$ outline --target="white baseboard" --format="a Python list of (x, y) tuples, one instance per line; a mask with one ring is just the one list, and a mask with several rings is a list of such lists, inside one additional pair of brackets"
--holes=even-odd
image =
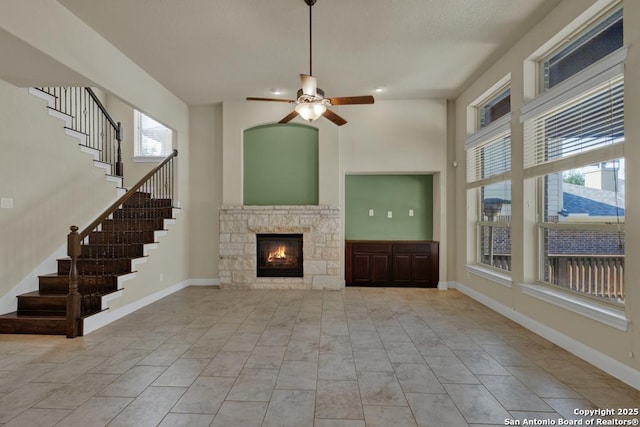
[[(219, 286), (221, 280), (212, 278), (205, 279), (201, 278), (189, 279), (155, 293), (147, 296), (117, 309), (108, 309), (100, 313), (89, 317), (84, 320), (84, 333), (85, 335), (109, 324), (142, 308), (189, 286)], [(114, 293), (113, 299), (122, 296), (122, 292)]]
[(609, 356), (598, 351), (533, 319), (502, 304), (471, 288), (460, 283), (456, 282), (454, 287), (464, 294), (537, 334), (613, 376), (637, 389), (640, 389), (640, 371), (630, 367)]
[(149, 295), (131, 303), (116, 309), (109, 309), (88, 317), (84, 321), (83, 331), (85, 335), (92, 332), (113, 322), (161, 299), (187, 287), (188, 285), (188, 279), (177, 284), (161, 290), (153, 294)]
[(220, 279), (212, 278), (193, 278), (188, 280), (188, 285), (191, 286), (220, 286)]
[(444, 282), (440, 281), (438, 284), (438, 289), (441, 290), (447, 290), (451, 288), (455, 288), (455, 282)]

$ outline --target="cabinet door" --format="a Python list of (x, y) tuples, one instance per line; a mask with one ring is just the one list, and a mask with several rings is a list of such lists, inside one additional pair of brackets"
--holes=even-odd
[(393, 254), (393, 275), (394, 283), (399, 284), (403, 284), (407, 285), (412, 283), (412, 255), (408, 254)]
[(412, 271), (413, 282), (417, 285), (425, 285), (429, 283), (432, 279), (433, 274), (430, 270), (431, 257), (426, 254), (417, 254), (413, 256)]
[(387, 283), (391, 281), (390, 255), (386, 254), (375, 254), (371, 256), (372, 260), (371, 279), (371, 283)]
[(370, 280), (371, 262), (371, 255), (367, 254), (354, 254), (353, 256), (352, 279), (353, 283), (369, 283), (371, 279)]

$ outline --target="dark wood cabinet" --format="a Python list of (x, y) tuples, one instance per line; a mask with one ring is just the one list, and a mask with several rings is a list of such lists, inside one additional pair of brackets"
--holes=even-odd
[(351, 241), (346, 241), (345, 254), (346, 258), (345, 262), (346, 284), (351, 285), (435, 287), (437, 287), (439, 279), (439, 243), (434, 241)]

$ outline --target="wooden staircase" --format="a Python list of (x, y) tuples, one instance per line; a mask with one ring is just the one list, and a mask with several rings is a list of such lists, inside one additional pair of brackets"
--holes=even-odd
[[(82, 319), (103, 310), (102, 299), (105, 295), (118, 291), (120, 278), (135, 272), (135, 261), (145, 257), (145, 245), (155, 243), (155, 231), (165, 230), (165, 220), (173, 218), (172, 198), (155, 198), (148, 192), (137, 191), (106, 219), (102, 221), (95, 231), (90, 232), (81, 247), (81, 256), (77, 259), (78, 287), (82, 308), (82, 314), (79, 324), (79, 335), (82, 335)], [(39, 290), (17, 296), (18, 302), (17, 311), (0, 316), (0, 333), (9, 334), (32, 334), (65, 335), (67, 331), (67, 297), (70, 287), (71, 258), (57, 259), (57, 272), (39, 276)]]

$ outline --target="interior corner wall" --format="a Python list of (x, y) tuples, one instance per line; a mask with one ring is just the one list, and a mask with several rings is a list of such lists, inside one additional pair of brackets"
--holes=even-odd
[(219, 208), (222, 204), (222, 104), (195, 106), (190, 107), (190, 124), (191, 154), (190, 173), (191, 191), (190, 200), (191, 206), (189, 219), (190, 229), (190, 278), (195, 279), (218, 279), (219, 239)]
[[(522, 126), (520, 122), (520, 107), (528, 100), (530, 82), (525, 60), (547, 43), (552, 36), (581, 16), (593, 14), (596, 8), (611, 2), (606, 0), (563, 1), (467, 87), (455, 101), (455, 151), (453, 155), (459, 165), (455, 172), (455, 242), (457, 255), (455, 265), (455, 281), (482, 299), (505, 308), (514, 318), (525, 319), (573, 342), (585, 351), (580, 356), (587, 358), (597, 354), (600, 360), (616, 361), (610, 366), (598, 366), (606, 370), (612, 366), (640, 369), (640, 361), (633, 355), (640, 354), (640, 340), (634, 339), (638, 332), (638, 328), (632, 320), (627, 331), (622, 331), (568, 310), (543, 301), (523, 293), (521, 286), (529, 278), (526, 266), (534, 262), (536, 254), (530, 248), (535, 239), (533, 215), (528, 207), (536, 207), (536, 193), (530, 180), (523, 180)], [(468, 205), (465, 181), (465, 139), (467, 135), (467, 107), (495, 83), (509, 73), (511, 74), (512, 145), (512, 180), (513, 196), (511, 232), (513, 241), (512, 270), (513, 286), (508, 287), (467, 272), (465, 266), (469, 252), (474, 241), (466, 215), (476, 207)], [(640, 111), (640, 82), (634, 78), (625, 78), (625, 135), (627, 143), (625, 153), (629, 182), (635, 182), (635, 175), (640, 168), (640, 150), (634, 142), (640, 138), (640, 129), (636, 119)], [(626, 260), (634, 260), (640, 258), (640, 239), (636, 238), (640, 231), (640, 191), (630, 187), (626, 193), (626, 219), (625, 224)], [(640, 46), (640, 28), (633, 24), (635, 17), (640, 16), (640, 3), (633, 0), (623, 1), (625, 20), (625, 44), (631, 46), (625, 67), (625, 76), (636, 76), (640, 74), (640, 60), (638, 51), (632, 46)], [(640, 295), (632, 278), (640, 276), (640, 264), (631, 262), (625, 264), (626, 290), (625, 308), (627, 319), (633, 320), (640, 308)]]
[[(172, 248), (160, 247), (156, 253), (166, 251), (170, 256), (156, 256), (166, 262), (146, 267), (145, 273), (136, 278), (137, 292), (125, 292), (115, 305), (123, 305), (189, 279), (189, 190), (190, 186), (189, 165), (189, 111), (187, 105), (160, 84), (126, 56), (55, 0), (33, 0), (26, 2), (19, 0), (5, 0), (2, 5), (0, 17), (0, 29), (62, 65), (57, 71), (71, 70), (71, 76), (81, 76), (83, 85), (88, 81), (125, 103), (146, 112), (176, 132), (175, 148), (179, 151), (176, 170), (178, 181), (176, 191), (182, 210), (181, 217), (171, 229)], [(134, 144), (132, 139), (123, 144)]]

